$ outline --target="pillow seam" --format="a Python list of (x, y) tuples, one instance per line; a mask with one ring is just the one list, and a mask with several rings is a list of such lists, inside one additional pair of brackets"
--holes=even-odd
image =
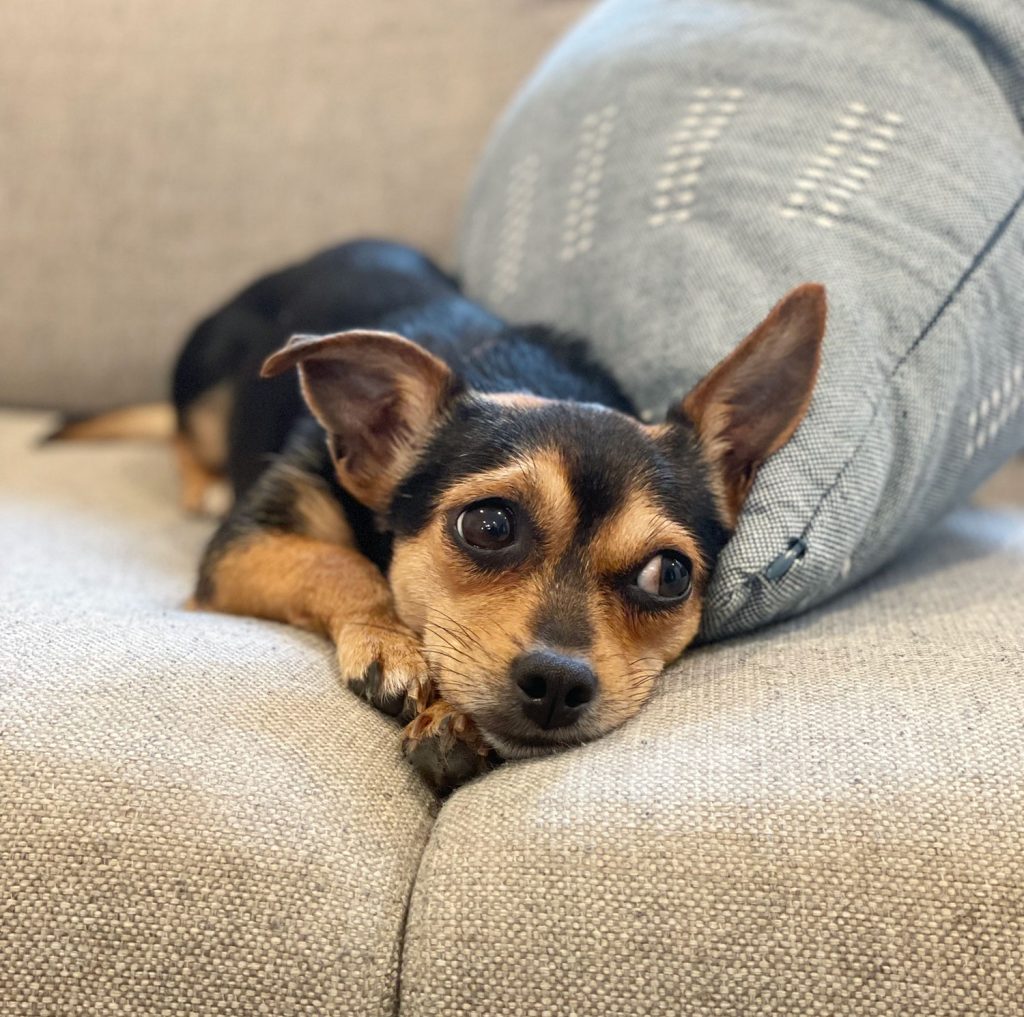
[[(886, 389), (928, 335), (952, 307), (965, 288), (970, 283), (1009, 228), (1014, 219), (1024, 206), (1024, 188), (995, 227), (950, 291), (917, 336), (896, 362), (886, 376)], [(856, 446), (838, 470), (834, 479), (823, 492), (800, 534), (801, 538), (806, 537), (808, 530), (821, 511), (825, 501), (838, 484), (861, 450), (885, 400), (880, 396), (876, 400), (870, 417)]]
[[(985, 263), (1024, 205), (1024, 189), (1023, 189), (997, 223), (955, 283), (906, 350), (902, 353), (885, 378), (886, 389), (928, 335), (937, 325)], [(884, 400), (881, 395), (876, 400), (869, 418), (855, 447), (837, 471), (833, 479), (821, 493), (797, 536), (805, 542), (811, 528), (822, 511), (826, 501), (838, 485), (861, 451), (874, 425)], [(765, 566), (747, 575), (746, 582), (739, 583), (721, 610), (724, 617), (731, 617), (737, 598), (744, 590), (748, 601), (754, 586), (784, 581), (785, 575), (773, 580), (765, 576), (765, 570), (772, 562)]]

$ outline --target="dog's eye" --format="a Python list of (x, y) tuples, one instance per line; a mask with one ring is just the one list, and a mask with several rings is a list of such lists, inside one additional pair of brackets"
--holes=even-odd
[(641, 568), (636, 577), (635, 584), (642, 592), (655, 599), (665, 601), (680, 600), (686, 597), (691, 589), (691, 573), (689, 560), (676, 552), (664, 551), (654, 556)]
[(516, 538), (515, 518), (511, 507), (502, 501), (489, 500), (471, 505), (462, 511), (456, 522), (456, 529), (459, 536), (470, 547), (488, 551), (501, 550), (513, 544)]

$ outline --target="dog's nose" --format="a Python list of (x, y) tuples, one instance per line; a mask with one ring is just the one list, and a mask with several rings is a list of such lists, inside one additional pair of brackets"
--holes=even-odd
[(597, 692), (597, 679), (592, 669), (581, 660), (544, 650), (523, 653), (512, 663), (511, 677), (520, 691), (521, 706), (526, 717), (542, 729), (547, 730), (574, 725), (582, 716)]

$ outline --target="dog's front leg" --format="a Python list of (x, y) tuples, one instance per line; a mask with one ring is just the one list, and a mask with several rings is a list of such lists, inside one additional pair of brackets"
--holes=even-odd
[(384, 712), (409, 718), (421, 713), (430, 704), (431, 686), (417, 636), (397, 619), (386, 580), (377, 567), (352, 547), (282, 530), (251, 530), (219, 544), (215, 541), (207, 555), (195, 601), (199, 608), (282, 621), (329, 636), (335, 643), (342, 677), (353, 690)]

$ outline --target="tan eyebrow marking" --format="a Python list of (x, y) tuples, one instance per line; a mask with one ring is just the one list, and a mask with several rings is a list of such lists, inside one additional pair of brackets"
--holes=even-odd
[(577, 523), (578, 513), (564, 461), (557, 449), (547, 448), (524, 454), (507, 465), (462, 479), (444, 493), (439, 506), (443, 512), (489, 498), (504, 498), (521, 501), (532, 514), (550, 546), (550, 554), (559, 553), (569, 546)]
[(551, 403), (553, 400), (523, 392), (513, 392), (511, 393), (500, 393), (487, 396), (488, 400), (504, 405), (519, 409), (527, 409), (538, 408)]
[(615, 573), (643, 563), (644, 558), (663, 549), (678, 549), (693, 562), (695, 583), (699, 584), (705, 577), (706, 564), (695, 535), (687, 528), (666, 517), (665, 513), (658, 508), (650, 494), (642, 489), (630, 493), (625, 502), (610, 518), (601, 525), (591, 545), (591, 553), (602, 572)]

